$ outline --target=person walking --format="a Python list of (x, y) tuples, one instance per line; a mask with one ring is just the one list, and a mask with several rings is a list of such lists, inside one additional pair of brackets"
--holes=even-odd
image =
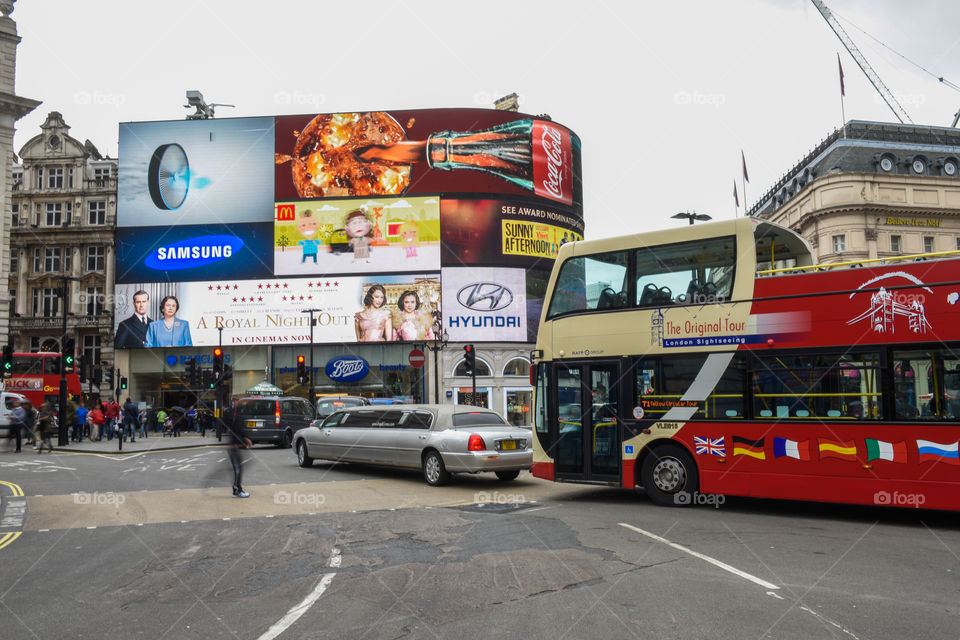
[(21, 453), (23, 431), (26, 421), (26, 412), (19, 398), (14, 397), (12, 401), (12, 406), (10, 414), (10, 439), (15, 440), (15, 453)]
[(54, 411), (53, 406), (49, 400), (43, 402), (39, 410), (38, 423), (38, 453), (42, 453), (45, 446), (52, 454), (53, 448), (49, 438), (53, 428)]
[(76, 442), (82, 442), (88, 434), (87, 431), (87, 419), (88, 411), (83, 400), (79, 399), (75, 412), (75, 421), (74, 434), (76, 438)]
[(91, 440), (102, 440), (104, 428), (105, 430), (106, 419), (103, 412), (99, 406), (98, 406), (89, 412), (89, 416), (91, 424)]
[(140, 437), (144, 439), (148, 437), (148, 412), (146, 408), (143, 408), (138, 415), (139, 425)]
[(124, 426), (121, 436), (125, 442), (128, 434), (131, 443), (135, 442), (136, 431), (139, 420), (139, 408), (137, 404), (132, 402), (131, 398), (127, 397), (126, 401), (123, 406), (123, 414)]
[(223, 419), (224, 425), (230, 437), (230, 442), (228, 452), (234, 474), (233, 491), (233, 496), (239, 498), (247, 498), (250, 494), (242, 488), (242, 471), (243, 457), (242, 450), (253, 446), (251, 440), (240, 433), (239, 421), (235, 420), (235, 413), (232, 408), (225, 410)]
[(157, 412), (156, 415), (157, 422), (162, 436), (166, 435), (167, 424), (166, 423), (168, 415), (164, 409), (160, 408)]
[(105, 424), (105, 428), (108, 441), (112, 440), (117, 420), (119, 419), (120, 410), (119, 406), (114, 399), (111, 398), (103, 403), (103, 413), (106, 420)]

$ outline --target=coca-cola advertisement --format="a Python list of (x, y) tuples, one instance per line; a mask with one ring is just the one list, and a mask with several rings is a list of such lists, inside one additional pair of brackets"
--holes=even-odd
[(276, 117), (275, 189), (277, 202), (311, 199), (424, 194), (454, 194), (485, 193), (527, 195), (551, 201), (582, 217), (582, 200), (580, 139), (567, 128), (544, 118), (514, 112), (479, 109), (439, 109), (426, 110), (363, 112)]

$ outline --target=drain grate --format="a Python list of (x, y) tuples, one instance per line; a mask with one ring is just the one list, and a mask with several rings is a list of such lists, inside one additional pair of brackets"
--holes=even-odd
[(536, 502), (497, 502), (480, 502), (452, 507), (458, 510), (474, 513), (503, 514), (514, 513), (523, 510), (539, 506)]

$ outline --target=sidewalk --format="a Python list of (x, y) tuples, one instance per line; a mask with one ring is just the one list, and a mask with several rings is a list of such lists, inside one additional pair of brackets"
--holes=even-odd
[[(225, 438), (219, 443), (214, 432), (208, 429), (206, 437), (201, 437), (199, 433), (184, 433), (177, 437), (166, 436), (162, 437), (160, 433), (151, 433), (148, 438), (137, 438), (133, 443), (128, 439), (123, 445), (122, 451), (118, 450), (118, 439), (97, 441), (86, 440), (80, 443), (70, 442), (62, 447), (54, 446), (54, 452), (70, 452), (112, 454), (126, 454), (154, 451), (164, 451), (194, 448), (227, 444), (229, 439)], [(35, 453), (31, 446), (24, 445), (23, 451)], [(56, 443), (55, 435), (51, 440)]]

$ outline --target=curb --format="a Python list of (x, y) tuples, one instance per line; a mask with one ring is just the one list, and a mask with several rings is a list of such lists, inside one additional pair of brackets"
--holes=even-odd
[(217, 442), (170, 447), (160, 447), (144, 449), (127, 449), (120, 451), (114, 449), (107, 451), (84, 449), (65, 447), (54, 447), (54, 452), (85, 453), (89, 454), (110, 455), (129, 455), (138, 453), (163, 452), (202, 448), (225, 446), (230, 443)]

